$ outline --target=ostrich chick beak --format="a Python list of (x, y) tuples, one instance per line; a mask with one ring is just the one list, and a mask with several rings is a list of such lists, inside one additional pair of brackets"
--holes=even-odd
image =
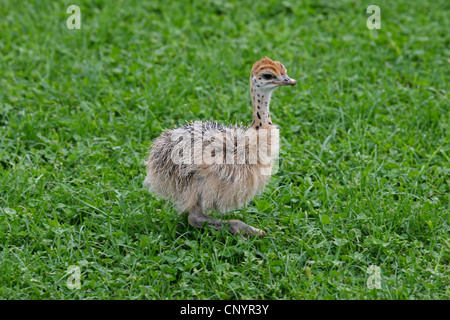
[(287, 85), (291, 86), (296, 85), (297, 81), (294, 79), (293, 79), (286, 75), (280, 75), (279, 79), (280, 85)]

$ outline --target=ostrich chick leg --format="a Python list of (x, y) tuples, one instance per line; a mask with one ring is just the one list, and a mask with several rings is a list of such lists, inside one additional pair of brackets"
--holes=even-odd
[(264, 236), (265, 232), (261, 230), (248, 225), (243, 222), (239, 220), (227, 220), (215, 219), (203, 214), (199, 206), (194, 207), (189, 214), (188, 219), (190, 225), (197, 228), (201, 228), (205, 222), (209, 226), (219, 230), (227, 226), (229, 231), (233, 234), (239, 234), (245, 239), (244, 235), (253, 235)]

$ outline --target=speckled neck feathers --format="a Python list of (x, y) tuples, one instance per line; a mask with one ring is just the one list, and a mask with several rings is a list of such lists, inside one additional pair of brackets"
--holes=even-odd
[(251, 97), (252, 95), (253, 114), (253, 119), (252, 128), (259, 130), (260, 128), (269, 129), (273, 126), (270, 115), (270, 105), (271, 95), (273, 90), (261, 90), (252, 78), (250, 79)]

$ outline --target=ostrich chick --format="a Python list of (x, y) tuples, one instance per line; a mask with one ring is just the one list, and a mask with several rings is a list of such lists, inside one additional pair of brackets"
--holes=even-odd
[(217, 229), (227, 228), (233, 234), (262, 236), (265, 232), (237, 220), (226, 220), (214, 219), (204, 214), (207, 210), (215, 210), (225, 212), (240, 208), (253, 199), (255, 195), (263, 190), (269, 180), (274, 162), (278, 156), (279, 140), (278, 129), (272, 124), (269, 109), (272, 91), (279, 86), (295, 85), (297, 81), (287, 76), (285, 67), (279, 62), (265, 57), (254, 64), (251, 71), (250, 84), (253, 108), (253, 124), (249, 127), (226, 127), (213, 122), (194, 122), (176, 129), (167, 130), (154, 140), (145, 163), (147, 175), (144, 182), (144, 187), (163, 198), (169, 199), (176, 205), (180, 214), (187, 213), (190, 225), (199, 228), (204, 224)]

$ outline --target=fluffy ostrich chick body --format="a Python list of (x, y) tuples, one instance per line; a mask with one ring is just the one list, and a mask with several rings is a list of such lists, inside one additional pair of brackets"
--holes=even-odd
[(199, 228), (205, 224), (216, 229), (228, 228), (232, 234), (263, 236), (265, 232), (237, 220), (224, 220), (211, 218), (204, 213), (211, 209), (225, 212), (240, 208), (253, 199), (255, 195), (263, 190), (270, 178), (274, 159), (278, 156), (279, 138), (278, 131), (271, 121), (269, 108), (272, 91), (279, 86), (295, 85), (296, 81), (287, 76), (285, 67), (279, 62), (266, 57), (254, 64), (251, 71), (250, 84), (253, 108), (253, 124), (249, 127), (226, 127), (213, 122), (195, 122), (176, 129), (167, 130), (154, 140), (146, 161), (146, 177), (143, 185), (151, 192), (173, 202), (181, 213), (188, 213), (188, 221), (193, 226)]

